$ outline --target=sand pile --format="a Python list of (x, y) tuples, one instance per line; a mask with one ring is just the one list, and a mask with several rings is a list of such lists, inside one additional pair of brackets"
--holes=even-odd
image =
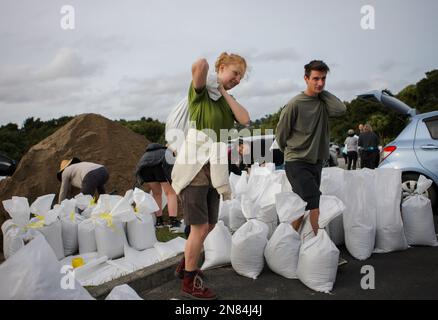
[[(71, 158), (75, 156), (84, 161), (88, 161), (105, 165), (109, 171), (110, 177), (106, 185), (107, 193), (117, 190), (116, 194), (122, 195), (135, 184), (134, 172), (137, 162), (143, 154), (148, 143), (146, 138), (115, 122), (96, 114), (83, 114), (73, 119), (53, 134), (31, 148), (20, 162), (13, 176), (0, 182), (0, 202), (13, 196), (19, 196), (28, 197), (30, 204), (39, 196), (55, 192), (57, 202), (60, 184), (56, 177), (61, 160)], [(9, 217), (0, 204), (0, 224)], [(75, 195), (80, 190), (71, 190)]]

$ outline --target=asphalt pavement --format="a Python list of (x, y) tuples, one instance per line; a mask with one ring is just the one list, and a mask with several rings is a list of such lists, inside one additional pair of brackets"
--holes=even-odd
[[(337, 300), (352, 299), (358, 300), (383, 299), (438, 299), (438, 247), (412, 247), (403, 251), (388, 253), (374, 254), (366, 260), (360, 261), (350, 256), (345, 247), (340, 246), (341, 256), (347, 260), (347, 264), (338, 268), (336, 281), (331, 294), (318, 293), (308, 288), (297, 279), (287, 279), (272, 272), (266, 265), (263, 271), (256, 280), (238, 275), (231, 266), (224, 267), (206, 271), (206, 283), (216, 291), (219, 300), (284, 300), (307, 299)], [(147, 300), (155, 300), (184, 299), (180, 293), (181, 282), (178, 278), (164, 283), (160, 286), (140, 293), (141, 297)], [(362, 289), (361, 282), (372, 283), (364, 280), (369, 279), (371, 267), (374, 272), (374, 289)], [(437, 218), (434, 225), (437, 231)], [(366, 271), (361, 269), (365, 266)]]

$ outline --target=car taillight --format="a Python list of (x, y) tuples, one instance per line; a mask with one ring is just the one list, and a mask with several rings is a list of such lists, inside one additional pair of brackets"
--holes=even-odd
[(395, 146), (388, 146), (383, 149), (382, 157), (382, 161), (386, 158), (393, 152), (398, 148)]

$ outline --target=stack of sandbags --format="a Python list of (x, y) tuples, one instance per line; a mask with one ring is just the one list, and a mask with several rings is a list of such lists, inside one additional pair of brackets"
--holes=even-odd
[(291, 223), (303, 216), (307, 203), (301, 199), (298, 195), (291, 191), (289, 192), (278, 193), (276, 196), (276, 210), (279, 217), (280, 223), (267, 244), (264, 253), (267, 264), (272, 271), (287, 278), (292, 279), (297, 278), (296, 274), (298, 263), (299, 253), (301, 245), (301, 239), (299, 233), (292, 227)]
[(402, 202), (402, 212), (404, 231), (407, 241), (409, 245), (414, 245), (437, 246), (438, 244), (435, 228), (434, 226), (433, 213), (430, 200), (423, 194), (429, 189), (433, 182), (422, 175), (420, 175), (415, 190), (409, 190), (405, 188), (403, 190), (409, 194)]

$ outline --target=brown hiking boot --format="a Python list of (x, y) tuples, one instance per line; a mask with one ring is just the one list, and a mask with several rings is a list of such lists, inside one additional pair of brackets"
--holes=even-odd
[(185, 274), (183, 279), (181, 292), (183, 296), (193, 299), (200, 300), (212, 300), (217, 299), (216, 294), (209, 288), (204, 285), (204, 281), (197, 271), (196, 276), (192, 277), (189, 275)]
[[(185, 257), (183, 257), (180, 261), (176, 268), (174, 272), (175, 277), (176, 277), (182, 280), (184, 278), (185, 264)], [(205, 277), (202, 271), (198, 269), (197, 271), (199, 276), (203, 279), (205, 278)]]

